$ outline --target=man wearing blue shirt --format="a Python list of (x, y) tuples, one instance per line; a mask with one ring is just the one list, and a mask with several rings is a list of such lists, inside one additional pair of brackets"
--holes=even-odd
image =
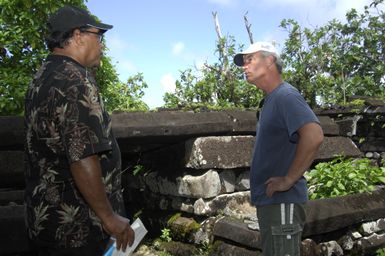
[(300, 94), (297, 89), (282, 80), (282, 62), (276, 48), (269, 42), (258, 42), (251, 45), (243, 52), (236, 54), (234, 58), (234, 63), (243, 68), (247, 81), (265, 92), (265, 96), (258, 120), (256, 132), (256, 141), (252, 158), (250, 182), (251, 186), (251, 199), (257, 210), (257, 215), (260, 228), (262, 251), (265, 256), (281, 256), (285, 255), (296, 256), (300, 255), (301, 236), (306, 216), (304, 207), (307, 200), (307, 188), (306, 181), (303, 175), (313, 161), (317, 151), (323, 140), (323, 132), (318, 119)]

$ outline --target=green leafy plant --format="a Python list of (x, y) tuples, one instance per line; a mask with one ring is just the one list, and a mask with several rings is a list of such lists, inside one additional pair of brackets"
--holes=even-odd
[(385, 248), (380, 248), (382, 249), (379, 249), (376, 251), (376, 255), (379, 256), (385, 256)]
[(237, 52), (241, 50), (242, 46), (236, 47), (236, 42), (232, 36), (226, 36), (217, 41), (215, 53), (219, 55), (216, 62), (212, 63), (205, 63), (205, 67), (198, 70), (188, 69), (180, 72), (180, 79), (176, 81), (176, 87), (174, 93), (166, 93), (163, 98), (165, 102), (165, 107), (199, 111), (199, 109), (215, 110), (222, 109), (246, 108), (248, 109), (257, 107), (259, 102), (263, 96), (262, 92), (254, 86), (246, 82), (243, 74), (243, 70), (235, 65), (232, 60), (232, 56)]
[(140, 217), (143, 213), (143, 209), (141, 209), (135, 213), (133, 217), (133, 219), (135, 219), (140, 218)]
[(385, 167), (378, 167), (373, 165), (370, 159), (365, 158), (359, 159), (345, 159), (340, 156), (330, 162), (320, 163), (316, 165), (314, 169), (307, 173), (306, 177), (308, 181), (309, 189), (309, 195), (310, 199), (314, 199), (327, 198), (346, 195), (373, 191), (376, 185), (383, 184), (385, 183)]
[(378, 96), (383, 99), (385, 95), (383, 75), (385, 68), (383, 64), (383, 56), (384, 38), (383, 27), (385, 15), (382, 9), (384, 0), (374, 0), (369, 6), (365, 6), (362, 14), (353, 8), (346, 13), (346, 23), (335, 19), (322, 26), (311, 28), (305, 28), (293, 19), (284, 19), (280, 26), (289, 33), (283, 47), (282, 56), (286, 67), (284, 72), (285, 80), (297, 87), (312, 107), (319, 103), (326, 106), (338, 104), (346, 104), (348, 97), (352, 95)]
[(207, 256), (211, 254), (210, 253), (213, 249), (212, 250), (212, 246), (209, 242), (205, 242), (205, 244), (204, 242), (198, 250), (199, 250), (199, 255), (203, 256)]
[[(65, 0), (61, 1), (49, 0), (0, 0), (0, 102), (0, 115), (23, 115), (25, 92), (34, 75), (49, 52), (44, 42), (44, 37), (47, 33), (46, 24), (47, 19), (50, 14), (65, 4), (77, 6), (85, 8), (84, 0)], [(129, 78), (126, 83), (119, 81), (118, 75), (108, 56), (103, 56), (101, 60), (101, 68), (89, 70), (95, 74), (106, 107), (109, 112), (116, 111), (129, 111), (138, 110), (145, 111), (149, 108), (142, 100), (147, 85), (141, 72)]]
[(171, 230), (167, 228), (163, 228), (161, 231), (161, 233), (162, 233), (160, 237), (162, 241), (169, 242), (173, 241), (172, 240), (171, 235)]
[(363, 107), (365, 104), (365, 100), (361, 99), (355, 99), (347, 103), (348, 106), (350, 106)]
[(362, 112), (365, 105), (365, 100), (361, 99), (355, 99), (351, 101), (350, 101), (345, 104), (342, 103), (341, 105), (343, 106), (350, 107), (352, 112), (356, 112), (354, 113), (358, 114)]
[(366, 141), (366, 138), (363, 137), (359, 138), (359, 139), (358, 143), (361, 144)]
[(145, 167), (142, 165), (135, 165), (133, 169), (133, 175), (136, 176), (141, 173), (145, 172)]

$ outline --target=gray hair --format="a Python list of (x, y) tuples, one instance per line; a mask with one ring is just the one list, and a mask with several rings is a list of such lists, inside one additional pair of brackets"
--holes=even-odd
[(265, 58), (269, 56), (274, 56), (275, 62), (276, 67), (279, 73), (282, 74), (283, 66), (283, 62), (280, 56), (275, 53), (270, 52), (266, 51), (261, 51), (261, 55)]

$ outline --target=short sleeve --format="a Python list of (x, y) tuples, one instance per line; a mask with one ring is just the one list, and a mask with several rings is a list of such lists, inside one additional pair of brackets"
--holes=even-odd
[(298, 93), (289, 93), (280, 99), (280, 110), (284, 118), (286, 125), (289, 138), (291, 142), (297, 142), (298, 138), (298, 134), (297, 131), (304, 125), (308, 123), (314, 122), (319, 123), (318, 119), (312, 110), (301, 95)]
[(56, 107), (61, 116), (61, 138), (69, 164), (80, 160), (94, 154), (99, 154), (112, 149), (112, 142), (110, 138), (111, 123), (108, 114), (104, 111), (97, 87), (84, 76), (80, 76), (75, 79), (67, 80), (64, 87), (61, 88), (62, 92), (61, 97), (60, 104)]

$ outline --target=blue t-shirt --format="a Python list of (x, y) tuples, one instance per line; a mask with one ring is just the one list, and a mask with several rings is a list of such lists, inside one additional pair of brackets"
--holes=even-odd
[(297, 130), (307, 123), (314, 122), (319, 123), (319, 120), (296, 88), (285, 82), (280, 85), (273, 91), (265, 97), (264, 104), (260, 113), (256, 131), (256, 142), (254, 148), (251, 169), (250, 183), (251, 185), (251, 200), (254, 205), (258, 206), (283, 203), (303, 203), (307, 201), (307, 187), (305, 178), (303, 177), (297, 181), (293, 187), (287, 191), (281, 192), (275, 192), (271, 198), (267, 197), (265, 182), (271, 177), (282, 176), (286, 175), (295, 155), (298, 138)]

